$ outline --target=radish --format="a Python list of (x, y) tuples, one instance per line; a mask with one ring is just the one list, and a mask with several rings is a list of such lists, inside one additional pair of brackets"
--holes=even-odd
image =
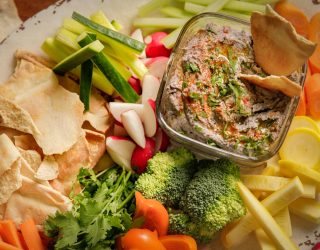
[(157, 78), (152, 75), (148, 74), (146, 74), (143, 79), (142, 84), (143, 87), (141, 100), (143, 105), (148, 99), (156, 100), (158, 92), (160, 86), (160, 82)]
[(136, 147), (133, 152), (131, 160), (131, 164), (132, 168), (136, 173), (140, 174), (144, 172), (145, 172), (147, 165), (148, 160), (153, 157), (153, 156), (155, 152), (155, 142), (154, 140), (150, 138), (146, 138), (146, 144), (144, 148), (137, 146)]
[(145, 43), (147, 44), (145, 51), (146, 51), (146, 56), (149, 57), (153, 58), (154, 57), (164, 56), (169, 57), (171, 52), (171, 50), (166, 48), (161, 41), (163, 38), (167, 36), (167, 33), (163, 32), (156, 32), (151, 35), (146, 37), (145, 39)]
[(133, 110), (128, 110), (130, 111), (123, 112), (121, 115), (121, 119), (124, 127), (129, 135), (140, 147), (144, 148), (146, 143), (144, 131), (144, 127), (143, 126), (140, 118), (137, 113)]
[(143, 118), (142, 120), (144, 124), (145, 132), (145, 133), (147, 137), (151, 137), (155, 135), (157, 128), (157, 120), (155, 110), (156, 112), (156, 105), (154, 100), (150, 99), (149, 98), (145, 104), (144, 102), (143, 108), (143, 112), (142, 114)]
[(115, 136), (110, 136), (106, 138), (106, 147), (107, 151), (114, 162), (130, 171), (131, 169), (131, 162), (132, 154), (136, 146), (132, 141), (125, 137)]
[(141, 59), (142, 61), (145, 65), (147, 67), (154, 62), (160, 59), (164, 59), (162, 60), (167, 59), (168, 61), (168, 57), (167, 57), (159, 56), (161, 57), (149, 58)]
[(142, 90), (141, 87), (140, 80), (132, 76), (131, 76), (128, 81), (131, 86), (138, 95), (141, 95)]
[(128, 134), (124, 127), (122, 123), (121, 123), (116, 120), (115, 119), (114, 126), (114, 130), (113, 134), (116, 136), (127, 136)]
[(158, 128), (155, 136), (155, 140), (156, 144), (155, 147), (155, 152), (162, 151), (160, 152), (165, 152), (167, 149), (170, 143), (170, 141), (168, 135), (160, 128)]
[(149, 74), (150, 74), (158, 78), (159, 80), (162, 79), (164, 73), (166, 69), (169, 58), (165, 57), (158, 57), (157, 59), (149, 63), (147, 67), (148, 69)]
[(118, 121), (121, 122), (121, 114), (126, 111), (131, 110), (135, 110), (141, 119), (142, 117), (143, 110), (143, 106), (142, 104), (130, 103), (114, 102), (110, 102), (109, 105), (109, 109), (114, 118)]
[[(137, 29), (133, 31), (131, 35), (131, 39), (132, 38), (141, 42), (144, 43), (144, 41), (142, 31), (141, 29)], [(146, 55), (145, 50), (140, 54), (139, 58), (146, 58)]]

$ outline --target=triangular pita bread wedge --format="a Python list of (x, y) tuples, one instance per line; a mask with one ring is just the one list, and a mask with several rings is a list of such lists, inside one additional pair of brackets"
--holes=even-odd
[(21, 158), (21, 167), (20, 172), (22, 176), (29, 178), (34, 181), (40, 184), (50, 187), (50, 185), (48, 181), (44, 180), (40, 180), (36, 178), (35, 177), (36, 172), (35, 172), (24, 158)]
[(86, 134), (85, 137), (88, 143), (89, 152), (90, 156), (90, 167), (94, 167), (105, 152), (106, 150), (105, 136), (103, 134), (99, 133), (89, 130), (85, 130)]
[(11, 128), (22, 132), (35, 135), (40, 133), (33, 121), (30, 115), (27, 111), (23, 109), (13, 102), (1, 96), (0, 97), (0, 126)]
[(78, 95), (68, 91), (58, 84), (57, 79), (52, 71), (45, 67), (34, 64), (22, 59), (14, 74), (7, 82), (0, 86), (0, 94), (12, 99), (15, 103), (28, 112), (41, 134), (32, 134), (45, 155), (60, 154), (68, 150), (78, 139), (81, 133), (81, 126), (83, 122), (83, 105)]
[(54, 157), (55, 156), (45, 156), (42, 162), (36, 172), (35, 177), (40, 180), (51, 180), (56, 179), (59, 173), (59, 167)]
[(284, 76), (275, 76), (273, 75), (265, 77), (261, 77), (257, 75), (256, 75), (239, 74), (238, 77), (246, 80), (250, 82), (251, 83), (264, 88), (275, 91), (279, 91), (286, 95), (290, 97), (299, 96), (300, 96), (302, 89), (300, 85), (292, 81), (291, 80)]
[(253, 41), (253, 45), (255, 57), (255, 61), (262, 67), (265, 72), (272, 75), (289, 75), (300, 68), (312, 54), (317, 46), (314, 43), (297, 34), (293, 26), (285, 19), (279, 15), (269, 6), (267, 9), (267, 14), (263, 14), (258, 12), (253, 12), (251, 16), (251, 30)]
[(24, 150), (31, 150), (35, 151), (41, 156), (43, 156), (43, 152), (41, 148), (40, 148), (32, 135), (26, 134), (22, 134), (24, 135), (20, 135), (14, 136), (13, 140), (16, 147), (17, 147)]
[(14, 162), (16, 162), (20, 156), (20, 154), (19, 152), (10, 139), (6, 134), (1, 134), (0, 137), (0, 178), (6, 171), (10, 170)]
[(72, 205), (71, 201), (65, 196), (50, 187), (45, 186), (35, 182), (28, 178), (22, 176), (22, 187), (11, 196), (7, 204), (4, 217), (6, 219), (10, 219), (14, 220), (17, 225), (21, 224), (24, 221), (29, 218), (34, 218), (36, 225), (42, 225), (49, 215), (53, 215), (57, 211), (66, 211), (71, 209)]
[(26, 150), (19, 148), (18, 149), (22, 157), (28, 164), (34, 172), (36, 172), (40, 165), (42, 161), (41, 158), (41, 156), (37, 151), (33, 150)]

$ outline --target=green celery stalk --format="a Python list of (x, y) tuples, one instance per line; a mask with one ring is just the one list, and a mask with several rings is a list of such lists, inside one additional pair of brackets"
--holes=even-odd
[(278, 2), (280, 0), (255, 0), (255, 3), (258, 4), (274, 4)]
[(47, 37), (41, 46), (41, 48), (51, 59), (57, 63), (61, 61), (69, 55), (69, 54), (62, 46), (58, 44), (54, 38), (50, 37)]
[(78, 13), (73, 11), (72, 18), (75, 20), (89, 28), (99, 34), (98, 39), (103, 41), (104, 40), (100, 37), (107, 38), (108, 44), (111, 41), (118, 44), (121, 49), (125, 48), (130, 51), (136, 53), (140, 53), (144, 50), (145, 46), (145, 44), (141, 42), (131, 38), (130, 37), (123, 34), (107, 28), (95, 22), (94, 22)]
[(193, 16), (192, 14), (185, 11), (179, 8), (171, 6), (167, 6), (162, 8), (161, 7), (160, 12), (163, 14), (169, 17), (182, 18), (191, 18)]
[(139, 7), (138, 11), (138, 15), (142, 17), (143, 16), (145, 16), (150, 13), (164, 6), (169, 4), (172, 1), (170, 0), (152, 0), (147, 3)]
[[(115, 89), (119, 94), (126, 102), (130, 102), (134, 103), (140, 98), (130, 85), (118, 72), (113, 66), (110, 62), (110, 61), (109, 57), (102, 52), (100, 52), (91, 58), (91, 59), (100, 71), (108, 78)], [(79, 37), (78, 42), (81, 47), (83, 47), (87, 46), (94, 41), (88, 34), (84, 33)]]
[(184, 25), (188, 20), (188, 18), (172, 18), (154, 17), (146, 18), (136, 18), (133, 22), (133, 26), (139, 28), (149, 27), (154, 28), (174, 29)]
[(199, 5), (208, 5), (212, 3), (214, 1), (212, 0), (180, 0), (178, 1), (184, 2), (188, 2), (193, 3)]
[(204, 12), (216, 12), (220, 10), (229, 2), (231, 1), (229, 0), (214, 0), (213, 2), (206, 7), (203, 11)]
[(82, 32), (88, 31), (87, 27), (83, 25), (75, 20), (70, 18), (65, 18), (63, 21), (62, 27), (74, 33), (79, 34), (84, 33)]
[(110, 29), (115, 31), (116, 30), (109, 20), (108, 19), (104, 13), (105, 12), (99, 11), (98, 11), (94, 13), (90, 16), (90, 19), (94, 22), (98, 23), (103, 26)]
[(257, 11), (264, 13), (265, 11), (265, 6), (261, 4), (252, 3), (239, 1), (231, 1), (226, 4), (225, 4), (224, 8), (229, 10), (242, 12), (242, 11), (246, 12), (250, 12)]
[(81, 64), (92, 57), (96, 54), (102, 51), (104, 47), (100, 41), (93, 41), (92, 43), (88, 44), (62, 60), (53, 68), (53, 71), (58, 74), (62, 75)]
[(123, 29), (123, 27), (118, 21), (114, 20), (112, 20), (111, 23), (115, 29), (115, 30), (119, 31)]
[(85, 111), (88, 111), (90, 108), (90, 99), (92, 82), (93, 68), (93, 64), (91, 60), (88, 60), (81, 64), (80, 84), (80, 99), (83, 103), (84, 105)]
[(218, 11), (219, 14), (222, 14), (232, 16), (246, 21), (250, 21), (251, 16), (249, 15), (237, 12), (223, 9), (223, 10)]
[(182, 29), (182, 27), (176, 29), (170, 33), (165, 37), (161, 40), (161, 41), (166, 48), (171, 49), (174, 45), (175, 44), (178, 37)]
[(196, 14), (203, 12), (203, 11), (205, 8), (205, 6), (201, 5), (186, 1), (184, 5), (184, 10), (191, 13)]
[(108, 58), (110, 62), (113, 66), (115, 68), (116, 68), (119, 73), (127, 80), (129, 80), (129, 79), (132, 75), (129, 69), (126, 68), (122, 63), (115, 59), (111, 56), (108, 57)]

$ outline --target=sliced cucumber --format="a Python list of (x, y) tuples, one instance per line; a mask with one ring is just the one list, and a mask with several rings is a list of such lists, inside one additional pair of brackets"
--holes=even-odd
[[(109, 57), (102, 52), (100, 52), (91, 58), (93, 62), (104, 75), (108, 78), (115, 89), (123, 99), (127, 102), (135, 103), (140, 98), (130, 85), (112, 65), (110, 62)], [(84, 47), (93, 42), (92, 36), (91, 38), (89, 34), (83, 33), (79, 38), (78, 42), (81, 47)]]
[(66, 58), (64, 59), (53, 68), (53, 71), (58, 74), (62, 75), (79, 65), (86, 61), (103, 50), (105, 48), (104, 47), (100, 41), (96, 40), (91, 43), (88, 44), (79, 50), (74, 53), (70, 55)]
[(80, 99), (83, 103), (85, 108), (85, 111), (88, 111), (90, 108), (90, 99), (92, 82), (93, 68), (93, 64), (91, 60), (88, 60), (81, 64), (80, 87)]
[(92, 21), (97, 23), (103, 26), (112, 30), (116, 30), (104, 13), (101, 11), (100, 11), (93, 13), (90, 17), (90, 18)]
[(98, 33), (103, 35), (123, 45), (124, 45), (137, 53), (141, 53), (144, 49), (145, 48), (145, 44), (141, 42), (131, 38), (125, 35), (115, 31), (107, 28), (99, 24), (94, 22), (87, 18), (76, 12), (73, 12), (72, 18), (82, 24)]

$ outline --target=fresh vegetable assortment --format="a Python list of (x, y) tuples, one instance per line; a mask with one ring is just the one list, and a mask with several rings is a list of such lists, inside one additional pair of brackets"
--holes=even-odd
[[(185, 148), (169, 148), (169, 138), (158, 125), (155, 102), (172, 48), (184, 24), (193, 16), (201, 12), (212, 11), (248, 20), (253, 11), (265, 12), (265, 4), (277, 2), (273, 0), (261, 1), (226, 1), (196, 0), (164, 1), (152, 0), (139, 8), (139, 16), (132, 22), (136, 29), (130, 37), (121, 33), (121, 25), (115, 20), (110, 22), (101, 10), (87, 18), (76, 12), (65, 20), (55, 36), (46, 38), (42, 46), (43, 50), (56, 64), (52, 69), (56, 74), (77, 79), (79, 83), (79, 97), (83, 104), (85, 113), (92, 111), (92, 93), (98, 89), (108, 96), (108, 108), (115, 121), (105, 140), (106, 154), (102, 156), (94, 169), (82, 166), (73, 185), (71, 194), (72, 208), (67, 211), (58, 211), (47, 218), (44, 224), (44, 235), (39, 232), (33, 219), (27, 220), (17, 227), (12, 220), (0, 220), (0, 249), (9, 250), (27, 249), (40, 250), (52, 247), (56, 249), (97, 249), (142, 250), (146, 249), (165, 250), (198, 250), (197, 244), (208, 243), (220, 232), (223, 245), (227, 248), (240, 246), (253, 231), (262, 249), (298, 249), (292, 239), (290, 212), (314, 223), (320, 224), (320, 203), (316, 198), (320, 183), (320, 129), (316, 119), (320, 119), (320, 94), (319, 45), (309, 61), (308, 74), (297, 112), (285, 141), (279, 152), (277, 164), (269, 162), (261, 174), (241, 174), (238, 166), (228, 159), (208, 160), (197, 160), (194, 154)], [(319, 14), (315, 15), (309, 22), (301, 10), (285, 1), (275, 4), (275, 10), (292, 23), (298, 33), (319, 44)], [(156, 12), (161, 17), (145, 17)]]

